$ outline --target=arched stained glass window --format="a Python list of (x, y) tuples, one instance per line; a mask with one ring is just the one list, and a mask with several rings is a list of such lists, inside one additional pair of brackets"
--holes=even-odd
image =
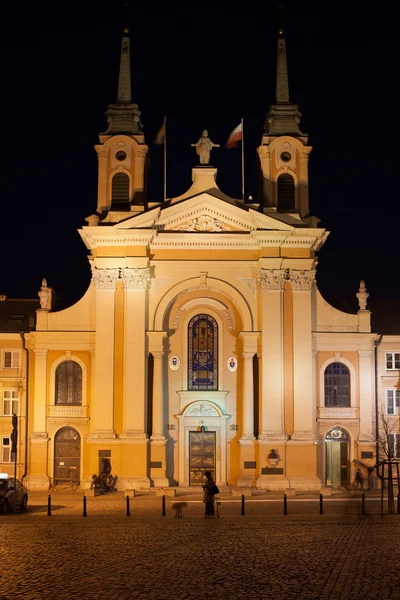
[(188, 332), (188, 390), (218, 390), (218, 326), (216, 320), (210, 316), (205, 314), (200, 314), (192, 318), (189, 323)]
[(349, 370), (346, 365), (340, 362), (334, 362), (326, 367), (324, 375), (325, 401), (325, 407), (350, 407), (350, 375)]
[(82, 369), (80, 365), (74, 361), (70, 360), (66, 360), (57, 367), (55, 374), (55, 405), (82, 405)]
[(295, 188), (294, 181), (293, 177), (289, 174), (285, 173), (278, 177), (278, 211), (287, 211), (295, 209)]

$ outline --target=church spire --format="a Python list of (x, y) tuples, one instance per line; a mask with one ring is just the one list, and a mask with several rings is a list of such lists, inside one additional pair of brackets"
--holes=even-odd
[(124, 28), (122, 39), (118, 88), (117, 103), (109, 105), (106, 115), (108, 126), (105, 134), (115, 135), (116, 134), (137, 134), (142, 132), (142, 124), (140, 118), (141, 112), (138, 108), (138, 104), (132, 103), (131, 80), (130, 51), (130, 45), (129, 32), (128, 28)]
[(131, 85), (130, 56), (130, 45), (129, 32), (128, 28), (124, 28), (124, 34), (122, 38), (121, 50), (120, 65), (118, 89), (118, 102), (125, 102), (130, 103), (132, 102)]
[(282, 29), (280, 29), (279, 34), (277, 50), (276, 100), (276, 104), (270, 106), (266, 116), (265, 127), (265, 136), (276, 136), (289, 135), (295, 137), (304, 138), (304, 143), (307, 143), (307, 136), (301, 132), (299, 126), (301, 114), (298, 109), (297, 105), (290, 103), (287, 64), (286, 45)]
[[(285, 39), (279, 36), (278, 41), (277, 68), (276, 85), (276, 104), (285, 103), (289, 103), (289, 88), (287, 68), (287, 60)], [(283, 36), (283, 31), (281, 28), (278, 35)]]

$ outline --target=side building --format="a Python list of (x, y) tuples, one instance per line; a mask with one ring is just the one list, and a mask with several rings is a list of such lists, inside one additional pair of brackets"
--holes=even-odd
[[(39, 293), (40, 307), (36, 312), (36, 322), (27, 339), (30, 361), (27, 433), (27, 462), (19, 467), (30, 489), (48, 489), (50, 482), (73, 481), (89, 488), (92, 474), (101, 472), (109, 460), (120, 489), (201, 485), (204, 470), (212, 470), (219, 486), (230, 485), (268, 489), (310, 489), (346, 485), (354, 478), (354, 459), (376, 463), (375, 348), (379, 338), (371, 329), (365, 284), (360, 282), (357, 315), (338, 311), (323, 299), (316, 285), (317, 254), (329, 235), (310, 213), (308, 195), (308, 136), (300, 130), (300, 110), (289, 99), (285, 38), (278, 38), (276, 101), (269, 109), (258, 153), (261, 165), (263, 196), (261, 204), (253, 204), (226, 196), (217, 185), (217, 169), (211, 166), (207, 156), (192, 172), (192, 187), (180, 196), (155, 203), (144, 197), (144, 177), (147, 146), (141, 127), (140, 112), (131, 95), (129, 34), (123, 33), (118, 98), (106, 111), (108, 126), (96, 147), (99, 168), (97, 208), (79, 232), (88, 250), (93, 278), (85, 295), (76, 304), (61, 312), (52, 309), (51, 292), (44, 281)], [(13, 352), (4, 332), (0, 339), (2, 352)], [(15, 343), (22, 355), (23, 339), (15, 332)], [(20, 420), (27, 417), (21, 404)]]

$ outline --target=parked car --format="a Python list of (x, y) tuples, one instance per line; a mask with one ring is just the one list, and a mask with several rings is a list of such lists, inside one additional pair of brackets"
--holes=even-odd
[(14, 493), (16, 498), (16, 503), (21, 509), (26, 510), (28, 501), (28, 495), (26, 486), (19, 481), (9, 477), (8, 474), (0, 473), (0, 513), (6, 514), (13, 509), (14, 503)]

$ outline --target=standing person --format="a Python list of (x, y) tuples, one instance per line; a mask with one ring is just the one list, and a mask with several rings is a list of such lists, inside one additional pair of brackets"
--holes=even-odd
[(203, 485), (204, 494), (203, 501), (205, 504), (205, 513), (204, 517), (209, 518), (214, 517), (214, 503), (215, 499), (213, 491), (214, 493), (215, 482), (210, 471), (206, 471), (203, 476), (207, 479)]
[(354, 487), (357, 487), (363, 489), (364, 485), (364, 479), (360, 470), (358, 468), (355, 476)]

